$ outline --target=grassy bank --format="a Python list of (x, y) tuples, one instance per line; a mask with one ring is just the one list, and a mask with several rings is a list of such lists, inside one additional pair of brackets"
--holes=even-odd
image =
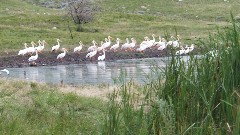
[[(101, 130), (100, 129), (102, 122), (104, 106), (103, 102), (100, 99), (87, 97), (78, 96), (74, 93), (70, 92), (65, 92), (63, 93), (58, 90), (64, 91), (68, 91), (69, 88), (53, 86), (46, 86), (48, 85), (12, 80), (0, 79), (0, 116), (1, 114), (0, 123), (0, 134), (99, 134)], [(82, 90), (82, 88), (78, 88), (78, 92)]]
[[(180, 2), (176, 1), (158, 1), (152, 0), (148, 1), (140, 0), (126, 1), (108, 0), (104, 0), (98, 3), (102, 6), (101, 11), (100, 11), (93, 22), (83, 25), (84, 32), (76, 32), (76, 27), (66, 15), (65, 10), (55, 9), (51, 9), (28, 3), (18, 0), (9, 0), (1, 3), (0, 8), (0, 26), (1, 30), (0, 39), (1, 52), (17, 51), (21, 48), (23, 48), (23, 43), (28, 42), (41, 40), (45, 39), (50, 45), (46, 47), (49, 51), (52, 45), (56, 44), (56, 38), (60, 38), (63, 42), (62, 45), (67, 48), (73, 48), (81, 39), (88, 47), (93, 39), (99, 42), (109, 35), (115, 38), (117, 37), (124, 39), (127, 37), (134, 37), (137, 39), (138, 43), (142, 41), (144, 36), (149, 36), (153, 33), (157, 35), (164, 35), (168, 33), (175, 36), (176, 32), (182, 36), (182, 43), (191, 43), (196, 42), (197, 39), (207, 37), (209, 32), (213, 32), (216, 31), (216, 26), (224, 27), (229, 25), (229, 15), (231, 10), (236, 17), (239, 13), (239, 2), (236, 0), (232, 0), (228, 2), (213, 0), (215, 1), (196, 0)], [(68, 24), (73, 32), (74, 39), (71, 39), (70, 33), (68, 29)], [(58, 29), (51, 29), (55, 27)]]

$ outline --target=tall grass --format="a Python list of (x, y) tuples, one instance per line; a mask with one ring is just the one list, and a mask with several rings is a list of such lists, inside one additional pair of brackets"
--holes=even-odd
[(120, 87), (112, 94), (109, 97), (108, 111), (106, 111), (106, 115), (103, 133), (108, 134), (192, 134), (239, 134), (240, 132), (239, 126), (240, 122), (239, 118), (240, 114), (239, 108), (240, 104), (240, 92), (239, 88), (240, 84), (240, 69), (239, 25), (233, 21), (232, 26), (221, 31), (215, 36), (209, 36), (209, 42), (205, 42), (205, 44), (214, 50), (218, 50), (214, 56), (208, 53), (200, 58), (201, 59), (192, 56), (188, 62), (184, 62), (181, 57), (172, 56), (171, 61), (164, 72), (160, 72), (160, 68), (156, 68), (155, 73), (158, 74), (158, 78), (150, 80), (143, 87), (134, 87), (131, 82), (122, 82)]

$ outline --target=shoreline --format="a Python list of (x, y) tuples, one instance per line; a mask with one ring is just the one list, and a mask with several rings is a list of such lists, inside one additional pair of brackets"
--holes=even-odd
[[(57, 59), (57, 55), (61, 53), (61, 51), (54, 52), (46, 51), (43, 52), (38, 54), (38, 59), (34, 62), (37, 64), (35, 64), (28, 62), (28, 58), (32, 55), (27, 55), (23, 56), (17, 55), (17, 52), (12, 52), (5, 56), (4, 57), (0, 57), (0, 67), (3, 68), (17, 68), (33, 66), (52, 66), (61, 65), (78, 64), (82, 64), (90, 62), (97, 62), (98, 60), (97, 61), (98, 56), (102, 55), (102, 52), (98, 52), (95, 57), (91, 60), (90, 59), (85, 57), (87, 53), (84, 49), (83, 51), (82, 51), (78, 53), (68, 52), (65, 57), (61, 60)], [(160, 57), (164, 57), (171, 56), (171, 49), (168, 48), (162, 51), (157, 50), (157, 48), (151, 48), (143, 52), (129, 51), (119, 50), (115, 52), (111, 51), (106, 51), (106, 56), (105, 61), (111, 61), (125, 59), (136, 59), (147, 58)], [(191, 53), (192, 54), (198, 54), (199, 50), (195, 48)]]

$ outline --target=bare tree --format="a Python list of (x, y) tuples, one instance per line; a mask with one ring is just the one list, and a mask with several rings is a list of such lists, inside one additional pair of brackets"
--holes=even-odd
[(82, 29), (81, 25), (85, 23), (87, 23), (93, 20), (94, 16), (94, 15), (98, 9), (98, 7), (94, 1), (92, 0), (68, 0), (68, 9), (67, 7), (68, 12), (72, 19), (73, 19), (74, 23), (78, 24), (78, 31), (82, 31)]

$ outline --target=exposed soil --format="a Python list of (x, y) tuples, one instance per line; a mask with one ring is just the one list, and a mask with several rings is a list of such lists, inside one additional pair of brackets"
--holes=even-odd
[[(102, 52), (96, 54), (92, 59), (86, 58), (87, 51), (82, 51), (79, 53), (74, 53), (70, 51), (69, 51), (63, 59), (57, 59), (57, 55), (62, 52), (59, 50), (58, 52), (54, 52), (46, 51), (39, 54), (38, 59), (34, 62), (36, 63), (30, 62), (28, 62), (28, 57), (29, 59), (30, 55), (21, 56), (17, 55), (17, 52), (13, 52), (9, 53), (4, 56), (0, 57), (0, 67), (5, 68), (21, 67), (32, 66), (51, 66), (58, 65), (77, 64), (84, 63), (93, 62), (97, 61), (98, 56), (103, 54), (102, 53)], [(118, 50), (116, 52), (110, 51), (106, 51), (106, 56), (105, 61), (112, 61), (122, 59), (137, 59), (142, 58), (161, 57), (170, 56), (172, 51), (169, 48), (162, 51), (157, 50), (157, 47), (149, 49), (148, 49), (143, 52), (130, 51)], [(197, 54), (198, 54), (199, 50), (200, 49), (195, 49), (190, 53)]]

